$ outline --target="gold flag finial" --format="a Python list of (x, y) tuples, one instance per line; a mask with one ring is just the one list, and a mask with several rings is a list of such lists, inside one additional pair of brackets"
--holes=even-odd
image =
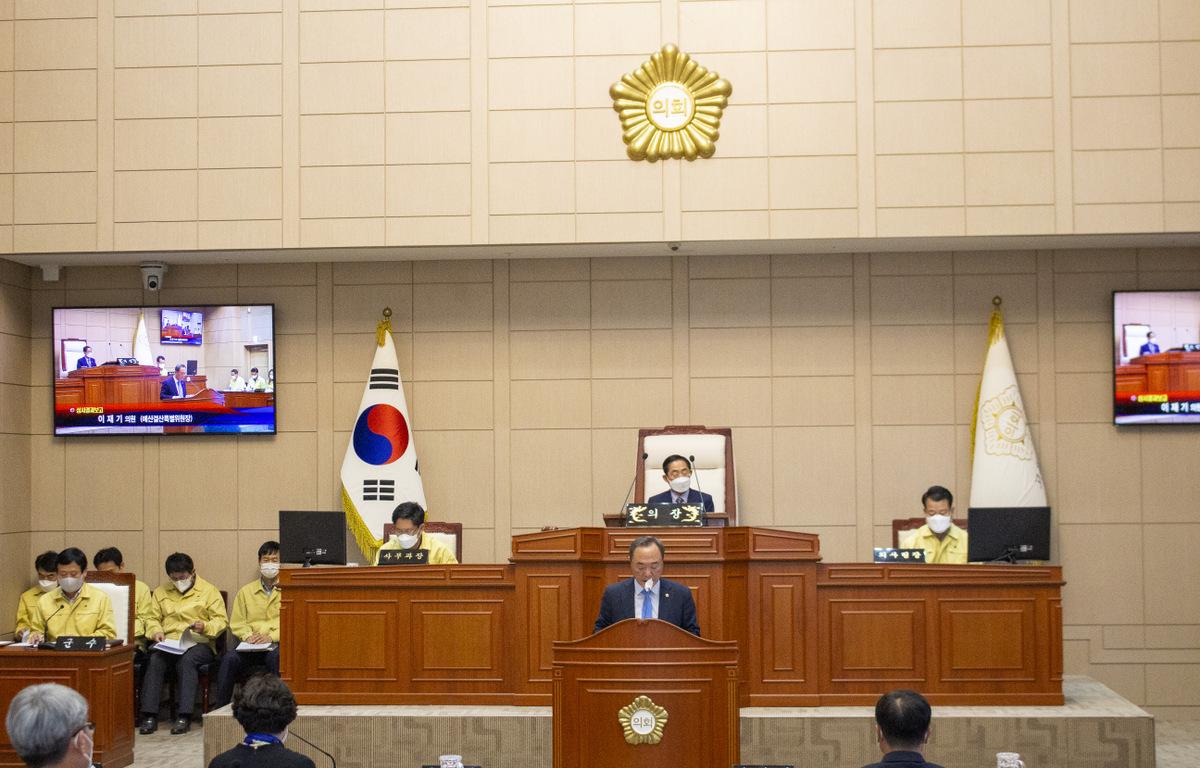
[(384, 347), (385, 339), (385, 334), (392, 332), (391, 321), (392, 311), (390, 307), (385, 307), (382, 312), (383, 318), (377, 325), (376, 336), (377, 346)]
[(995, 307), (1000, 307), (1002, 303), (1002, 299), (999, 295), (993, 296), (992, 302)]

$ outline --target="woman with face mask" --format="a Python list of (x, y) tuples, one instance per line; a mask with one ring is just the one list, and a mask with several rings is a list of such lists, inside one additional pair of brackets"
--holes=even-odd
[(110, 599), (105, 592), (84, 583), (84, 574), (87, 568), (87, 557), (81, 550), (71, 547), (57, 554), (56, 562), (57, 588), (43, 594), (39, 600), (32, 627), (25, 640), (34, 645), (44, 640), (52, 642), (59, 637), (71, 636), (102, 637), (112, 639), (116, 637), (116, 627)]
[(380, 560), (380, 552), (392, 550), (428, 550), (427, 564), (433, 565), (446, 564), (458, 564), (455, 554), (444, 544), (423, 531), (425, 520), (425, 510), (416, 502), (404, 502), (396, 507), (392, 514), (392, 518), (396, 531), (389, 540), (375, 554), (373, 565), (378, 565)]
[(277, 541), (266, 541), (258, 549), (258, 578), (242, 587), (235, 597), (230, 620), (230, 629), (239, 643), (254, 645), (270, 644), (268, 649), (238, 650), (238, 644), (231, 645), (222, 656), (214, 709), (223, 706), (231, 700), (236, 682), (249, 669), (266, 669), (277, 676), (279, 671), (280, 595), (277, 583), (280, 566), (280, 547)]
[(58, 553), (54, 551), (47, 551), (38, 556), (35, 560), (35, 568), (38, 575), (37, 582), (23, 593), (19, 599), (14, 632), (15, 637), (19, 640), (23, 640), (32, 627), (33, 618), (37, 610), (37, 604), (41, 597), (57, 587), (57, 566), (56, 561)]

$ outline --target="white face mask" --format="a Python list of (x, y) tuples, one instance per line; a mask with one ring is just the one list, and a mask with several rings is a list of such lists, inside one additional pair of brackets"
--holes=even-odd
[(180, 593), (186, 593), (191, 587), (193, 583), (193, 579), (191, 578), (182, 580), (174, 581), (174, 585)]
[(679, 476), (669, 481), (669, 485), (674, 492), (678, 494), (682, 494), (689, 490), (691, 483), (691, 476)]
[(393, 535), (393, 540), (397, 542), (403, 549), (412, 549), (418, 542), (420, 537), (418, 532), (413, 533), (397, 534)]
[(933, 533), (940, 534), (946, 532), (952, 523), (950, 515), (933, 515), (927, 517), (927, 523)]
[(79, 577), (64, 577), (59, 579), (58, 584), (62, 589), (64, 593), (72, 594), (78, 591), (81, 587), (83, 583), (83, 579)]
[(273, 579), (278, 575), (280, 568), (280, 564), (278, 563), (268, 562), (260, 564), (260, 572), (262, 576), (268, 579)]
[(55, 580), (40, 580), (37, 582), (40, 589), (44, 592), (48, 592), (54, 589), (59, 583)]

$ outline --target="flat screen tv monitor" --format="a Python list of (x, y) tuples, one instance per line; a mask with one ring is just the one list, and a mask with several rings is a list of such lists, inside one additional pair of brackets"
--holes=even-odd
[(1113, 292), (1113, 403), (1114, 423), (1118, 425), (1145, 424), (1200, 424), (1200, 289), (1191, 290), (1117, 291)]
[(142, 307), (59, 307), (52, 310), (53, 421), (56, 435), (276, 433), (276, 410), (274, 305), (267, 304)]
[(1001, 508), (969, 508), (968, 513), (968, 560), (972, 562), (1014, 562), (1018, 560), (1050, 560), (1050, 507), (1005, 507)]
[(346, 565), (346, 538), (347, 534), (345, 513), (341, 511), (281, 511), (279, 513), (280, 560), (286, 563), (301, 563), (307, 566), (317, 564)]

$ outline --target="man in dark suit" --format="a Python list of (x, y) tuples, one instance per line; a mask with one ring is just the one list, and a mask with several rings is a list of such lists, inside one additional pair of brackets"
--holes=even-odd
[(163, 381), (160, 390), (160, 399), (165, 400), (182, 398), (186, 396), (186, 365), (180, 364), (175, 366), (173, 375)]
[(77, 360), (77, 369), (96, 367), (97, 365), (96, 361), (92, 355), (93, 349), (89, 346), (85, 346), (83, 349), (83, 356)]
[(898, 689), (885, 694), (878, 700), (875, 710), (878, 744), (883, 756), (883, 760), (864, 768), (940, 768), (940, 766), (926, 761), (923, 754), (930, 735), (931, 707), (920, 693), (910, 690)]
[(1155, 335), (1153, 331), (1149, 331), (1147, 334), (1147, 342), (1140, 346), (1139, 355), (1156, 354), (1160, 352), (1160, 348), (1155, 339)]
[(672, 455), (663, 460), (663, 478), (671, 488), (646, 500), (648, 504), (666, 503), (679, 504), (703, 504), (704, 512), (714, 512), (713, 496), (690, 487), (693, 473), (691, 462), (685, 457), (678, 455)]
[(594, 626), (594, 633), (619, 621), (632, 618), (657, 619), (669, 622), (699, 636), (701, 631), (696, 618), (695, 604), (689, 588), (684, 585), (661, 578), (665, 553), (662, 543), (654, 536), (640, 536), (630, 544), (630, 560), (633, 576), (606, 588), (602, 598), (599, 613)]

